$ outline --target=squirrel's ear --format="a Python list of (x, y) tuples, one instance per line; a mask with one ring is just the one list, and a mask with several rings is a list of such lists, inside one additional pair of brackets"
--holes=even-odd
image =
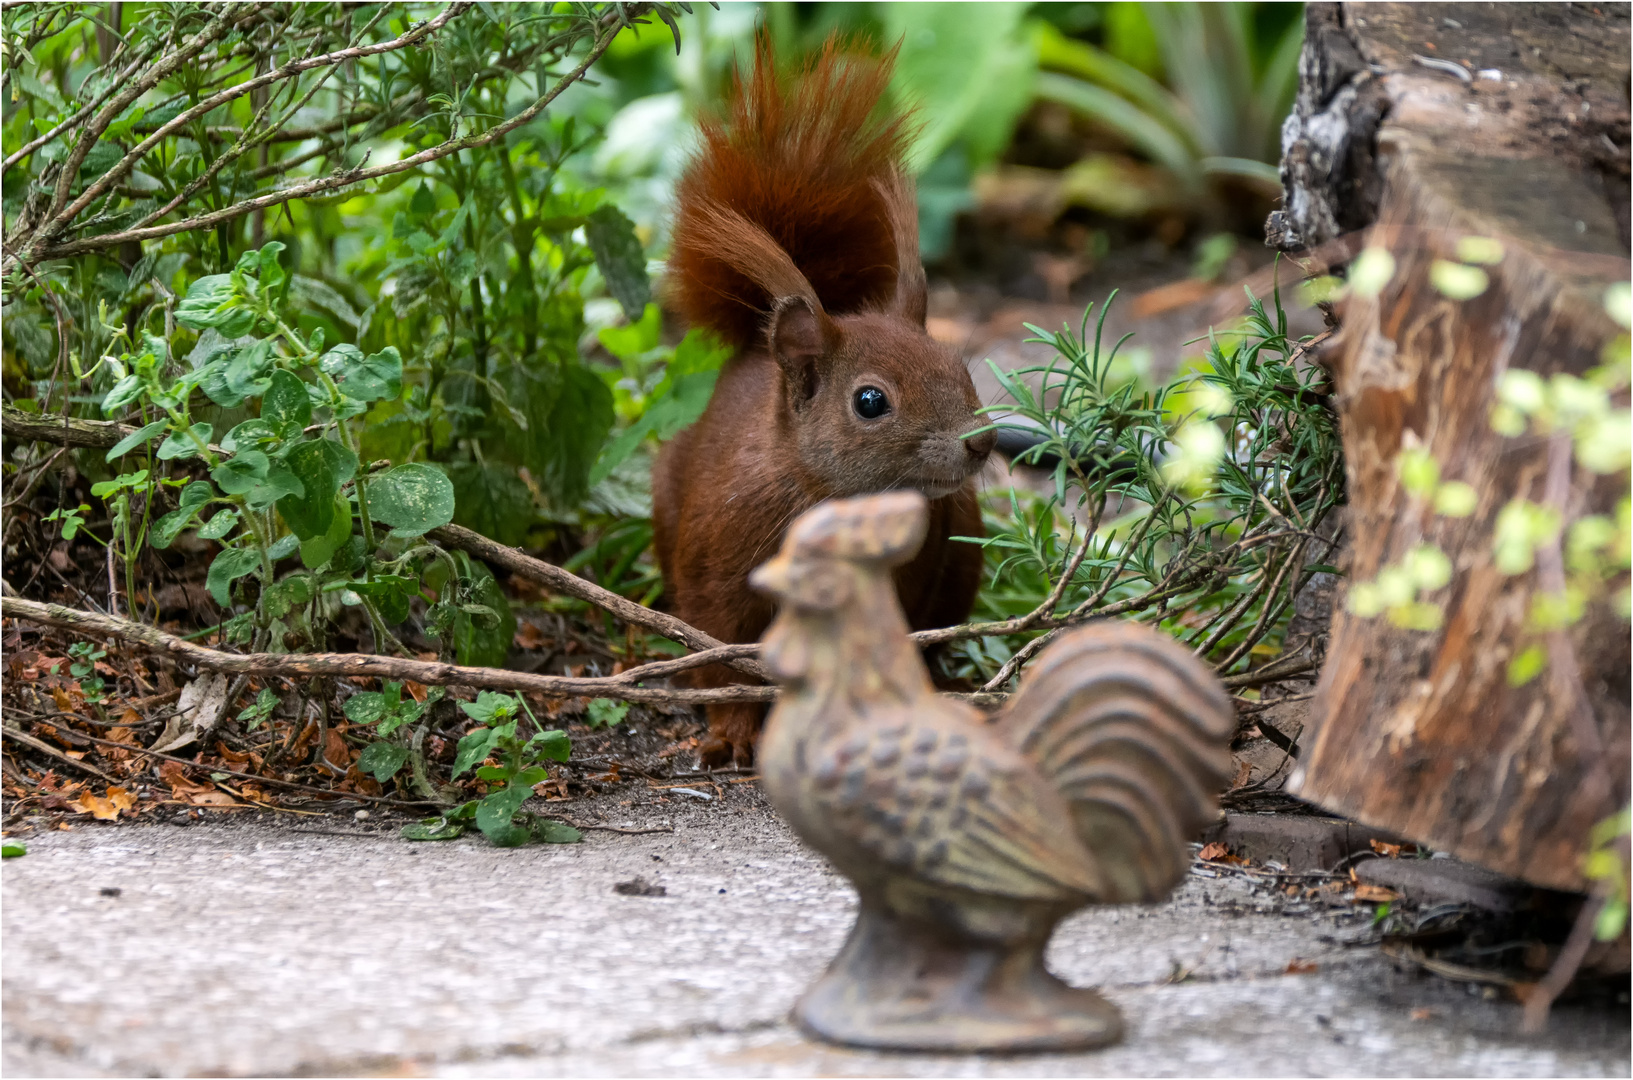
[(817, 393), (820, 374), (819, 365), (837, 344), (837, 329), (823, 311), (804, 297), (792, 296), (779, 299), (773, 309), (769, 331), (769, 341), (772, 354), (784, 373), (790, 396), (790, 405), (800, 412)]

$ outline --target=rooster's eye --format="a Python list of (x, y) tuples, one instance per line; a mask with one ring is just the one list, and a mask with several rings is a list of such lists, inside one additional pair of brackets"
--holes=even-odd
[(876, 387), (866, 386), (857, 391), (854, 398), (855, 411), (861, 418), (870, 420), (879, 418), (889, 411), (890, 405), (884, 392)]

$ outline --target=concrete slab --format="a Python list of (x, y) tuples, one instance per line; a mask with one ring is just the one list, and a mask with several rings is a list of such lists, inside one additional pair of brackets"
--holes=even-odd
[[(1084, 912), (1062, 928), (1049, 955), (1052, 968), (1073, 983), (1102, 986), (1131, 1019), (1129, 1040), (1101, 1054), (1011, 1058), (891, 1056), (847, 1051), (807, 1042), (785, 1020), (791, 1003), (837, 948), (852, 919), (849, 886), (797, 842), (745, 784), (719, 803), (639, 808), (641, 826), (671, 825), (673, 832), (638, 835), (592, 832), (584, 845), (497, 850), (478, 837), (417, 845), (326, 819), (83, 828), (28, 836), (29, 853), (0, 870), (4, 1034), (0, 1066), (6, 1076), (176, 1075), (699, 1076), (926, 1075), (1628, 1075), (1631, 1049), (1626, 1008), (1562, 1007), (1545, 1037), (1520, 1037), (1517, 1006), (1396, 969), (1373, 948), (1345, 944), (1365, 935), (1365, 913), (1289, 901), (1237, 877), (1193, 878), (1166, 904)], [(664, 897), (619, 895), (614, 886), (639, 876), (666, 888)], [(1316, 970), (1286, 975), (1294, 959)]]

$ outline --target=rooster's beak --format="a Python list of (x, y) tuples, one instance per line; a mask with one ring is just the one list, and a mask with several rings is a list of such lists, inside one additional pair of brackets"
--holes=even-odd
[(779, 554), (752, 571), (749, 577), (749, 581), (752, 587), (759, 591), (779, 596), (787, 595), (790, 585), (790, 561), (784, 556)]

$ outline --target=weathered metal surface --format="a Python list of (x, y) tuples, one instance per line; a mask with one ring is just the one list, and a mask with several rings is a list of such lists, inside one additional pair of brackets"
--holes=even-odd
[(890, 584), (890, 570), (915, 552), (925, 529), (926, 501), (914, 492), (897, 492), (823, 504), (794, 523), (778, 556), (754, 572), (753, 583), (780, 600), (780, 611), (765, 639), (764, 659), (787, 691), (771, 715), (760, 748), (763, 786), (772, 802), (802, 836), (854, 882), (861, 898), (859, 918), (838, 958), (795, 1007), (797, 1022), (817, 1037), (849, 1045), (923, 1051), (1079, 1050), (1114, 1043), (1124, 1030), (1119, 1012), (1093, 990), (1070, 987), (1046, 971), (1042, 955), (1057, 922), (1085, 904), (1154, 901), (1169, 892), (1189, 865), (1187, 843), (1216, 813), (1216, 794), (1229, 776), (1228, 740), (1235, 728), (1234, 710), (1213, 673), (1168, 638), (1132, 624), (1104, 623), (1077, 629), (1041, 654), (1001, 713), (989, 719), (963, 703), (935, 694)]

